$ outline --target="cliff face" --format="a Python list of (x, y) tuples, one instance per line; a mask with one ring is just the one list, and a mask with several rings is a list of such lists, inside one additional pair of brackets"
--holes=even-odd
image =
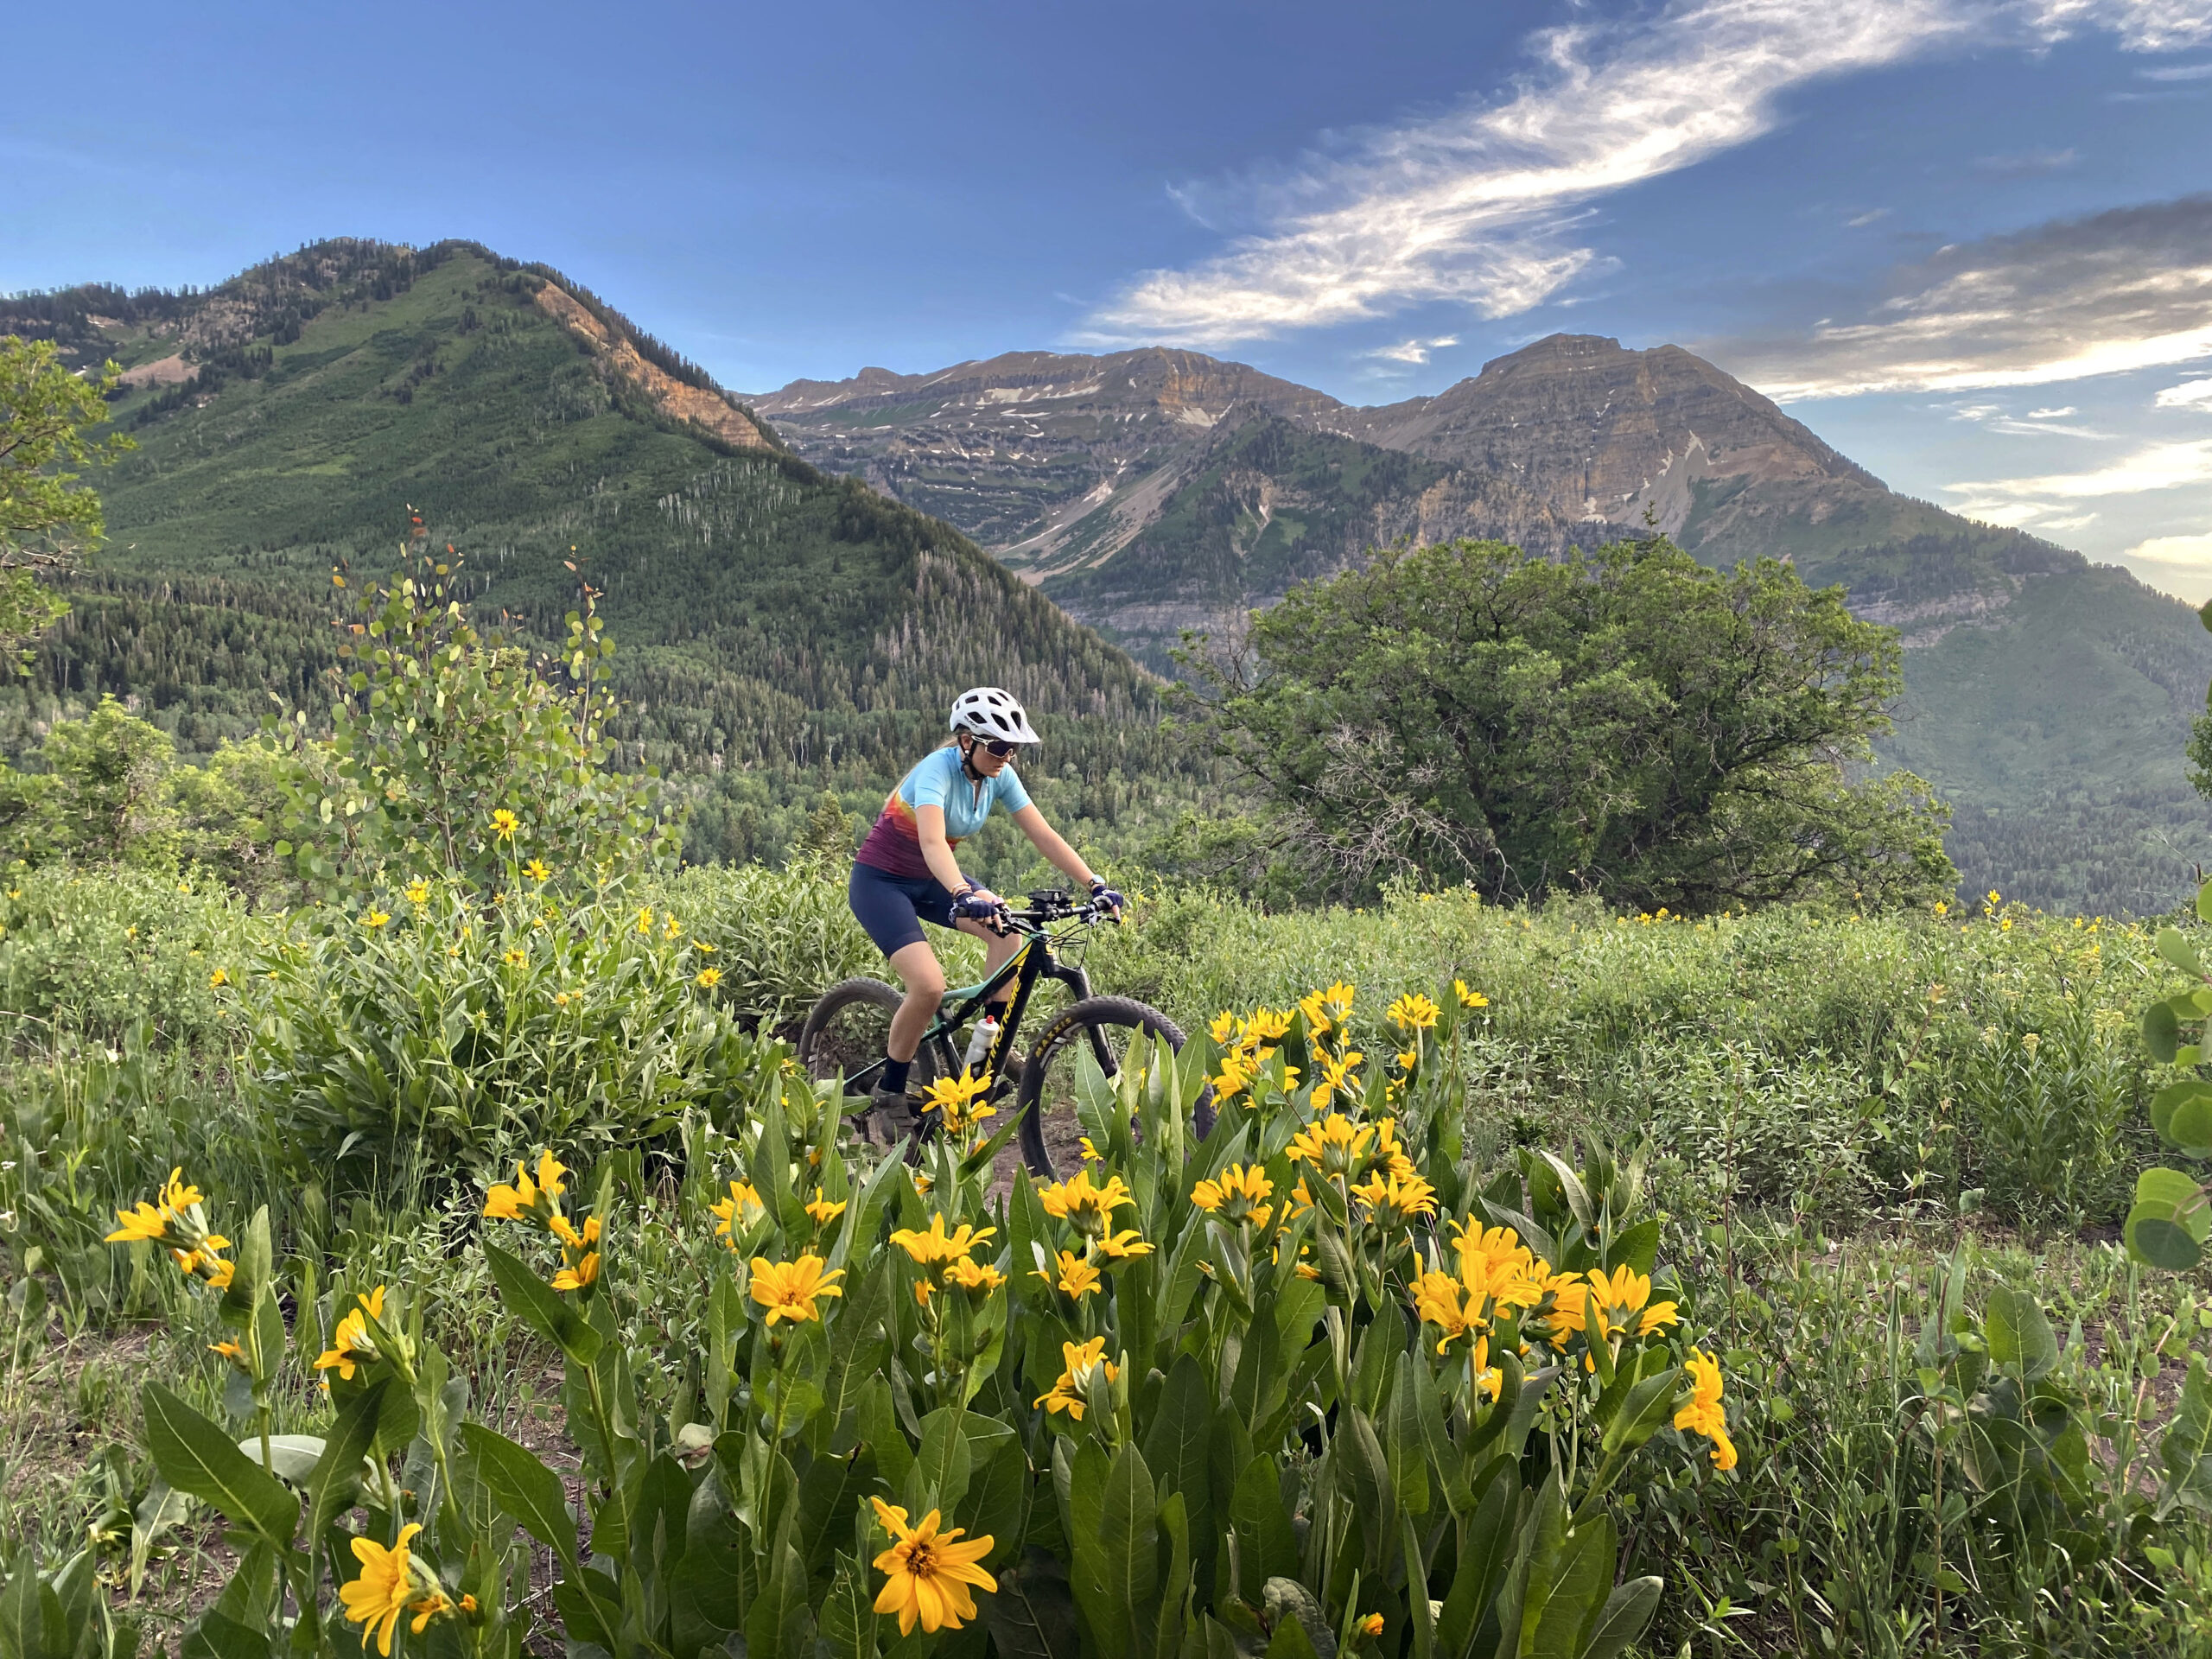
[(1298, 424), (1261, 410), (1243, 406), (1228, 411), (1195, 454), (1160, 468), (1139, 512), (1135, 497), (1108, 502), (1065, 527), (1062, 563), (1042, 580), (1045, 592), (1079, 620), (1091, 624), (1157, 668), (1171, 670), (1168, 653), (1184, 628), (1217, 629), (1231, 615), (1277, 601), (1294, 582), (1334, 575), (1379, 547), (1499, 534), (1552, 555), (1565, 550), (1576, 527), (1547, 503), (1507, 482)]
[(1164, 496), (1163, 467), (1191, 459), (1230, 410), (1244, 406), (1296, 418), (1317, 418), (1342, 408), (1332, 397), (1241, 365), (1189, 352), (1149, 349), (1100, 356), (1021, 352), (916, 376), (869, 367), (847, 381), (798, 381), (752, 402), (802, 456), (828, 469), (855, 474), (909, 504), (950, 520), (1032, 579), (1082, 556), (1068, 548), (1071, 527), (1113, 500), (1119, 518), (1140, 527)]
[(1321, 417), (1324, 424), (1365, 441), (1506, 478), (1579, 520), (1641, 530), (1647, 505), (1669, 534), (1681, 534), (1697, 512), (1700, 483), (1719, 480), (1886, 493), (1882, 484), (1757, 392), (1678, 346), (1632, 352), (1602, 336), (1555, 334), (1485, 365), (1481, 373), (1431, 397)]

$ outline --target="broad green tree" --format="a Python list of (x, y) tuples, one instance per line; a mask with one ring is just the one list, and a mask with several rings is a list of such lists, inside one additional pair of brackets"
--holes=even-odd
[(1839, 588), (1812, 592), (1789, 566), (1764, 560), (1718, 574), (1659, 537), (1550, 562), (1501, 543), (1472, 541), (1379, 554), (1367, 568), (1295, 589), (1232, 652), (1185, 653), (1195, 675), (1189, 710), (1215, 747), (1268, 802), (1268, 849), (1320, 890), (1353, 896), (1395, 877), (1471, 885), (1501, 899), (1585, 891), (1630, 906), (1699, 912), (1827, 893), (1866, 906), (1939, 897), (1957, 881), (1941, 841), (1947, 814), (1910, 774), (1870, 777), (1870, 735), (1889, 729), (1888, 707), (1902, 688), (1897, 634), (1851, 616)]
[(120, 370), (111, 361), (98, 377), (79, 376), (65, 367), (53, 343), (0, 335), (0, 650), (18, 646), (67, 613), (68, 607), (41, 580), (98, 544), (105, 531), (99, 498), (84, 481), (79, 469), (107, 464), (133, 443), (123, 435), (92, 435), (108, 418), (105, 394), (116, 385)]

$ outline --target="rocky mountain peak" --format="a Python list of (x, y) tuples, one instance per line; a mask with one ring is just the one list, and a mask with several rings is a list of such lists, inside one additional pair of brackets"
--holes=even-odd
[(1683, 531), (1717, 480), (1745, 483), (1838, 480), (1878, 491), (1880, 483), (1764, 397), (1689, 352), (1673, 345), (1632, 351), (1610, 337), (1556, 334), (1485, 364), (1481, 372), (1435, 396), (1356, 412), (1332, 424), (1367, 441), (1513, 480), (1578, 518), (1620, 525), (1637, 524), (1648, 506), (1670, 534)]

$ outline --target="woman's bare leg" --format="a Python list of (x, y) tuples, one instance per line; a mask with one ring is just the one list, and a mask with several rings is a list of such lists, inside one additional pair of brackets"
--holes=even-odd
[(946, 982), (943, 969), (929, 944), (919, 940), (893, 953), (888, 961), (905, 985), (906, 995), (892, 1020), (887, 1039), (887, 1056), (896, 1062), (910, 1062), (916, 1054), (921, 1037), (940, 1007)]

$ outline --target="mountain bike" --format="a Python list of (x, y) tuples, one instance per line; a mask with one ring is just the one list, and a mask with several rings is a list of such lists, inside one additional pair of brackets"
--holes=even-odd
[[(910, 1074), (908, 1091), (919, 1096), (933, 1081), (959, 1076), (966, 1047), (963, 1033), (1009, 981), (1014, 988), (998, 1032), (976, 1068), (994, 1079), (993, 1099), (1014, 1098), (1020, 1118), (1019, 1138), (1027, 1166), (1039, 1179), (1054, 1179), (1079, 1166), (1081, 1135), (1075, 1108), (1080, 1056), (1088, 1052), (1109, 1079), (1116, 1076), (1132, 1042), (1154, 1037), (1179, 1051), (1185, 1033), (1161, 1011), (1129, 998), (1095, 995), (1080, 960), (1083, 930), (1116, 917), (1095, 901), (1073, 902), (1065, 890), (1028, 893), (1027, 908), (1001, 911), (1001, 925), (1026, 936), (1019, 951), (978, 984), (947, 989), (937, 1020), (925, 1031)], [(857, 976), (832, 986), (810, 1010), (797, 1041), (801, 1061), (817, 1081), (842, 1078), (845, 1095), (866, 1101), (884, 1063), (886, 1035), (903, 993), (880, 980)], [(1066, 986), (1074, 1000), (1046, 1026), (1026, 1056), (1016, 1055), (1018, 1040), (1035, 988), (1047, 979)], [(1211, 1129), (1214, 1116), (1211, 1089), (1205, 1089), (1192, 1107), (1193, 1130), (1201, 1138)], [(918, 1135), (934, 1133), (934, 1116), (925, 1118)]]

